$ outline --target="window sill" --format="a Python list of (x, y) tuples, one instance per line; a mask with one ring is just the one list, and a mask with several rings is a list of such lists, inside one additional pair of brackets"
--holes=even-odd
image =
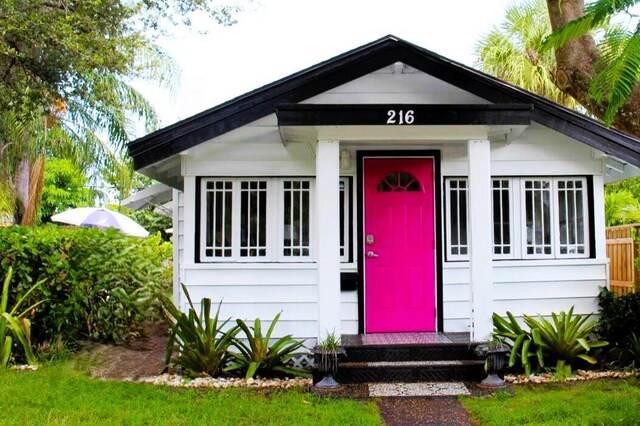
[(266, 270), (285, 269), (291, 269), (306, 270), (317, 269), (317, 264), (313, 262), (244, 262), (224, 263), (226, 262), (208, 262), (206, 263), (185, 263), (181, 265), (185, 269), (197, 270), (226, 269), (234, 270), (235, 269), (262, 269)]
[[(570, 259), (563, 258), (559, 259), (536, 259), (524, 260), (520, 259), (514, 260), (496, 260), (492, 261), (492, 266), (495, 268), (525, 266), (537, 266), (541, 267), (550, 266), (568, 266), (591, 265), (606, 265), (610, 261), (606, 258), (602, 259), (580, 258), (576, 258)], [(457, 262), (445, 262), (443, 265), (443, 269), (461, 269), (470, 267), (470, 261), (459, 261)]]

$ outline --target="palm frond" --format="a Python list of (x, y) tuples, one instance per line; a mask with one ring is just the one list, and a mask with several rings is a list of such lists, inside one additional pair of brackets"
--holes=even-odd
[(593, 80), (590, 92), (599, 103), (606, 99), (607, 105), (604, 119), (606, 124), (611, 124), (614, 120), (616, 114), (630, 96), (640, 81), (640, 28), (633, 33), (622, 31), (608, 34), (606, 42), (601, 45), (602, 59), (598, 64), (600, 69)]
[[(582, 36), (592, 31), (607, 25), (611, 17), (618, 13), (626, 11), (638, 2), (638, 0), (598, 0), (587, 5), (583, 16), (568, 23), (547, 37), (543, 44), (542, 49), (545, 50), (561, 48), (569, 41)], [(558, 7), (562, 7), (562, 2), (559, 2)]]

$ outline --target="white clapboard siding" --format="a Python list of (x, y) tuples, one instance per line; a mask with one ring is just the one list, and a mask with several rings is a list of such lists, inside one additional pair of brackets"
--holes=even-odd
[[(557, 132), (534, 123), (517, 138), (509, 142), (498, 140), (491, 142), (491, 172), (493, 176), (529, 176), (590, 175), (602, 173), (602, 162), (594, 159), (592, 149), (584, 144), (571, 139)], [(464, 176), (468, 174), (468, 162), (466, 145), (462, 143), (450, 143), (436, 148), (441, 151), (442, 159), (442, 176)]]
[(180, 306), (180, 286), (183, 276), (182, 274), (183, 270), (182, 266), (184, 263), (184, 222), (185, 218), (184, 205), (184, 193), (181, 191), (173, 189), (173, 237), (172, 235), (173, 244), (173, 302)]
[[(263, 266), (254, 264), (240, 265), (235, 269), (216, 269), (216, 264), (186, 266), (185, 281), (193, 302), (198, 304), (203, 297), (208, 297), (216, 304), (222, 301), (220, 318), (243, 319), (250, 322), (259, 317), (264, 323), (270, 321), (280, 312), (281, 316), (275, 331), (275, 338), (292, 333), (297, 339), (315, 338), (317, 334), (317, 271), (313, 268), (279, 269), (271, 265)], [(181, 307), (184, 311), (187, 307), (186, 298), (181, 298)]]
[[(549, 316), (552, 312), (567, 311), (571, 306), (575, 306), (574, 313), (588, 314), (597, 312), (597, 296), (600, 290), (607, 282), (606, 259), (596, 259), (574, 260), (565, 259), (561, 260), (527, 261), (493, 261), (493, 311), (503, 315), (509, 311), (519, 318), (524, 314)], [(467, 262), (447, 263), (443, 271), (443, 291), (445, 331), (460, 331), (469, 326), (463, 320), (469, 320), (470, 315), (469, 288), (469, 268)]]
[(485, 104), (490, 102), (436, 78), (421, 72), (399, 72), (393, 73), (381, 70), (364, 76), (303, 101), (302, 103), (321, 104), (334, 104), (345, 103), (349, 104), (368, 103), (419, 103), (442, 104)]
[(185, 156), (183, 174), (191, 176), (281, 176), (285, 175), (304, 176), (315, 176), (315, 160), (312, 145), (301, 143), (294, 143), (283, 145), (280, 135), (277, 131), (270, 139), (261, 138), (238, 141), (230, 140), (226, 135), (195, 147), (189, 155)]
[(471, 319), (471, 295), (469, 281), (469, 268), (443, 268), (443, 324), (445, 332), (469, 332)]
[(341, 319), (341, 334), (358, 334), (358, 310), (357, 291), (343, 291), (341, 294), (341, 307), (340, 311)]

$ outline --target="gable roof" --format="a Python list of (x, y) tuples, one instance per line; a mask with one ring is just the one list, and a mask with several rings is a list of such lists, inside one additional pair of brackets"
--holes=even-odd
[(548, 127), (574, 138), (607, 154), (634, 165), (640, 167), (640, 140), (619, 131), (606, 127), (600, 122), (566, 108), (549, 100), (393, 36), (389, 35), (262, 87), (133, 141), (128, 146), (135, 168), (139, 169), (170, 157), (199, 144), (275, 112), (279, 105), (297, 103), (394, 63), (401, 62), (494, 103), (501, 104), (528, 104), (532, 106), (531, 119)]

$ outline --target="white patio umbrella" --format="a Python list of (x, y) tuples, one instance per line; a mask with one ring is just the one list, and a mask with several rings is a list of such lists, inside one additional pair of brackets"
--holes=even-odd
[(124, 215), (114, 211), (101, 207), (81, 207), (72, 209), (66, 211), (52, 216), (51, 220), (57, 222), (65, 223), (78, 226), (102, 228), (101, 229), (113, 228), (117, 229), (126, 234), (138, 237), (147, 237), (150, 233), (136, 222)]

